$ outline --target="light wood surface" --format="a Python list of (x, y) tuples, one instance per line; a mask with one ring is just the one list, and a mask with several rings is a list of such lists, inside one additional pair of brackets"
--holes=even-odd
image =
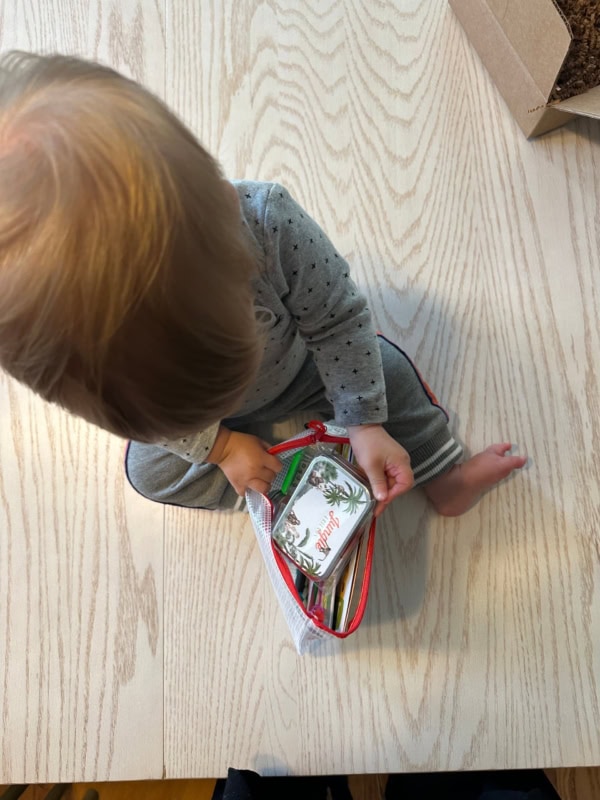
[[(126, 487), (122, 473), (123, 443), (45, 404), (0, 374), (0, 782), (25, 782), (162, 777), (163, 771), (163, 585), (163, 512)], [(0, 1), (0, 47), (81, 53), (107, 61), (161, 91), (164, 87), (164, 16), (160, 6), (128, 0), (117, 4), (84, 0), (28, 2)]]
[(176, 509), (167, 510), (165, 566), (165, 759), (171, 774), (184, 776), (208, 763), (221, 774), (229, 763), (270, 772), (371, 772), (595, 763), (599, 757), (598, 666), (598, 464), (595, 450), (598, 334), (598, 127), (584, 122), (534, 143), (524, 141), (445, 4), (431, 2), (203, 3), (201, 15), (182, 2), (173, 4), (167, 31), (167, 78), (173, 101), (209, 147), (218, 152), (229, 175), (283, 180), (320, 221), (352, 264), (384, 332), (403, 343), (454, 413), (457, 432), (473, 451), (495, 440), (511, 439), (531, 456), (530, 468), (489, 496), (468, 515), (456, 521), (435, 519), (418, 494), (397, 503), (380, 528), (370, 604), (363, 627), (351, 641), (324, 647), (319, 658), (298, 658), (292, 650), (246, 522)]
[(268, 773), (381, 772), (600, 764), (599, 430), (600, 258), (598, 253), (600, 125), (584, 120), (532, 143), (524, 140), (445, 3), (426, 0), (360, 1), (168, 0), (24, 3), (0, 1), (1, 46), (60, 48), (102, 58), (148, 83), (183, 116), (232, 176), (284, 182), (321, 223), (350, 262), (382, 329), (413, 356), (452, 414), (453, 428), (473, 452), (493, 441), (511, 440), (530, 455), (530, 466), (457, 521), (435, 518), (418, 492), (399, 501), (380, 524), (369, 607), (361, 630), (345, 643), (327, 644), (317, 656), (299, 658), (293, 651), (246, 518), (154, 506), (123, 488), (120, 444), (46, 407), (3, 378), (0, 402), (0, 679), (2, 711), (0, 781), (161, 777), (187, 777), (224, 775), (228, 765)]

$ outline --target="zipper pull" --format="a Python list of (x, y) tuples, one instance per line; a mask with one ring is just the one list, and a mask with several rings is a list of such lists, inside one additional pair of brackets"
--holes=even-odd
[(326, 425), (322, 422), (317, 420), (313, 420), (308, 422), (306, 427), (312, 432), (315, 441), (320, 441), (327, 433), (327, 429)]

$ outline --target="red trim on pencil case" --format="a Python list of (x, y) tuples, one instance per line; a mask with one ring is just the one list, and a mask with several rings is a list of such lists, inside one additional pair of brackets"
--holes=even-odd
[(312, 421), (307, 424), (309, 431), (305, 436), (284, 442), (269, 448), (269, 453), (275, 455), (278, 453), (307, 446), (320, 441), (331, 443), (349, 443), (349, 438), (345, 437), (328, 434), (326, 425), (319, 421)]
[(375, 535), (376, 522), (374, 518), (369, 530), (364, 572), (359, 603), (355, 614), (346, 631), (338, 631), (325, 625), (315, 616), (308, 613), (299, 595), (287, 564), (283, 557), (274, 544), (271, 543), (272, 551), (277, 565), (285, 583), (304, 615), (313, 622), (315, 626), (327, 633), (341, 639), (345, 638), (356, 631), (360, 624), (364, 615), (368, 599)]
[[(271, 540), (271, 545), (274, 558), (285, 583), (304, 615), (314, 623), (316, 627), (331, 635), (341, 639), (345, 638), (356, 631), (362, 620), (367, 605), (375, 537), (376, 519), (372, 520), (368, 535), (367, 550), (365, 561), (365, 569), (363, 577), (359, 602), (356, 612), (346, 631), (337, 631), (323, 624), (316, 616), (309, 613), (306, 609), (297, 590), (288, 566), (283, 556)], [(349, 437), (327, 435), (327, 427), (320, 421), (311, 421), (307, 425), (310, 431), (306, 436), (284, 442), (269, 449), (270, 454), (274, 454), (310, 445), (318, 441), (323, 441), (333, 443), (349, 443)]]
[(354, 633), (362, 621), (367, 604), (370, 585), (370, 581), (375, 539), (376, 519), (373, 519), (369, 530), (366, 556), (365, 561), (365, 568), (361, 590), (361, 594), (355, 615), (350, 623), (347, 631), (341, 632), (331, 631), (342, 638)]

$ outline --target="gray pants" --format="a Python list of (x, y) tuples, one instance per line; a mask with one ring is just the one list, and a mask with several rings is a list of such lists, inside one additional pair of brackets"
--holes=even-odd
[[(462, 457), (462, 449), (449, 432), (446, 414), (419, 375), (411, 361), (397, 346), (380, 335), (379, 339), (384, 371), (388, 409), (388, 419), (383, 428), (409, 452), (416, 485), (424, 484), (451, 468)], [(159, 446), (131, 442), (126, 453), (126, 473), (131, 484), (140, 494), (154, 501), (193, 508), (220, 509), (233, 508), (239, 499), (222, 471), (216, 465), (191, 463)], [(263, 434), (259, 426), (302, 413), (306, 422), (315, 416), (332, 419), (334, 407), (326, 400), (323, 384), (310, 353), (294, 381), (277, 399), (250, 414), (222, 421), (226, 427), (241, 432)]]

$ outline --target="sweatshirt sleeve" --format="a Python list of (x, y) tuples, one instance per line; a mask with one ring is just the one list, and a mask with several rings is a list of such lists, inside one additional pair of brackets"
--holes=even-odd
[(201, 432), (191, 434), (189, 437), (162, 442), (161, 446), (167, 450), (192, 463), (203, 463), (213, 447), (218, 433), (220, 423), (216, 423)]
[(313, 353), (316, 365), (324, 383), (327, 397), (334, 407), (336, 422), (345, 426), (369, 423), (379, 423), (387, 421), (387, 406), (381, 357), (373, 321), (365, 298), (351, 278), (348, 265), (319, 226), (282, 186), (274, 184), (270, 191), (266, 207), (264, 236), (266, 254), (281, 283), (281, 296), (309, 350)]

